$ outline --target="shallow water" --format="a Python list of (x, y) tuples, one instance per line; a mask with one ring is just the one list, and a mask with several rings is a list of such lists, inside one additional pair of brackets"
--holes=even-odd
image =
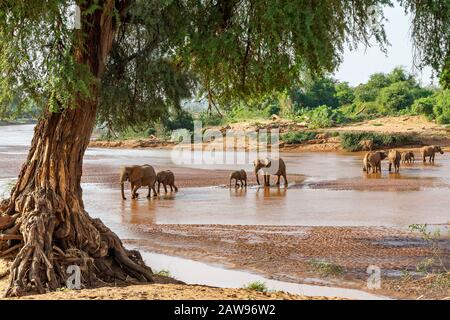
[[(364, 177), (361, 171), (361, 154), (329, 153), (283, 154), (289, 173), (306, 175), (306, 182), (299, 184), (292, 180), (289, 189), (281, 188), (262, 189), (254, 187), (243, 190), (231, 190), (221, 187), (191, 188), (181, 189), (179, 193), (160, 197), (149, 201), (144, 198), (134, 201), (121, 201), (119, 190), (96, 184), (83, 184), (85, 205), (91, 216), (100, 218), (122, 238), (135, 239), (146, 236), (137, 232), (131, 225), (154, 224), (236, 224), (330, 226), (407, 226), (413, 223), (441, 224), (450, 220), (449, 187), (420, 187), (413, 191), (397, 191), (392, 188), (386, 191), (343, 191), (308, 188), (310, 184), (323, 181), (351, 178), (360, 179)], [(196, 283), (216, 286), (239, 287), (251, 281), (264, 281), (270, 289), (310, 295), (335, 296), (364, 299), (376, 299), (380, 297), (356, 290), (303, 285), (269, 280), (257, 275), (239, 271), (227, 270), (190, 260), (143, 252), (143, 256), (155, 270), (169, 269), (174, 276), (188, 283)], [(159, 167), (173, 166), (170, 150), (126, 149), (88, 149), (85, 158), (85, 165), (101, 165), (116, 173), (122, 164), (141, 164), (148, 163)], [(24, 161), (32, 137), (33, 125), (0, 127), (0, 161)], [(400, 175), (388, 175), (385, 171), (380, 179), (387, 181), (399, 179), (430, 180), (445, 185), (450, 183), (450, 157), (438, 155), (435, 166), (417, 164), (403, 168)], [(8, 188), (8, 182), (17, 177), (17, 168), (1, 176), (0, 191), (5, 196), (4, 190)], [(215, 164), (206, 167), (195, 165), (191, 166), (214, 170), (219, 169), (231, 170), (236, 167)], [(251, 165), (241, 166), (251, 171)], [(5, 163), (2, 168), (10, 167), (10, 163)]]
[(168, 270), (172, 276), (191, 284), (198, 284), (218, 287), (235, 288), (240, 288), (254, 281), (264, 282), (269, 290), (281, 291), (308, 296), (314, 296), (337, 297), (351, 299), (374, 300), (387, 299), (386, 297), (375, 295), (359, 290), (331, 287), (301, 284), (292, 283), (268, 279), (258, 275), (246, 272), (225, 269), (207, 264), (190, 260), (153, 253), (144, 252), (142, 255), (145, 261), (152, 266), (154, 272), (162, 270)]
[[(118, 190), (91, 184), (84, 184), (84, 197), (87, 210), (93, 215), (121, 223), (142, 224), (150, 223), (171, 224), (254, 224), (324, 226), (397, 226), (404, 227), (414, 223), (440, 224), (450, 221), (450, 187), (450, 154), (436, 155), (436, 165), (424, 165), (418, 162), (410, 166), (403, 166), (400, 175), (389, 175), (385, 170), (378, 181), (386, 184), (402, 182), (415, 181), (414, 188), (402, 192), (394, 185), (384, 191), (374, 191), (367, 187), (363, 191), (349, 190), (312, 189), (307, 185), (339, 179), (347, 179), (363, 182), (368, 179), (361, 171), (361, 154), (347, 153), (303, 153), (299, 154), (283, 154), (289, 173), (306, 175), (306, 182), (297, 183), (291, 179), (289, 189), (283, 187), (267, 189), (252, 187), (245, 190), (231, 190), (221, 187), (192, 188), (182, 189), (176, 194), (170, 194), (148, 201), (145, 197), (146, 190), (141, 190), (141, 198), (137, 201), (121, 201)], [(108, 167), (107, 171), (116, 172), (122, 164), (140, 164), (149, 163), (158, 167), (173, 166), (170, 150), (129, 149), (89, 149), (86, 154), (85, 161), (86, 166), (94, 165)], [(0, 160), (2, 155), (16, 152), (25, 154), (32, 137), (32, 125), (0, 127)], [(208, 169), (235, 169), (235, 166), (214, 164), (206, 166), (192, 165), (192, 167)], [(251, 171), (251, 165), (241, 166)], [(384, 171), (387, 164), (383, 163)]]

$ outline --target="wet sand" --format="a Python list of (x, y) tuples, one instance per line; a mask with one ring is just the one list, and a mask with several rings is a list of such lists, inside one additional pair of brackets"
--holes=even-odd
[[(141, 226), (139, 231), (146, 235), (138, 240), (126, 240), (127, 244), (151, 251), (169, 255), (179, 256), (215, 264), (220, 264), (233, 269), (245, 270), (262, 274), (272, 279), (290, 282), (344, 287), (364, 290), (374, 293), (399, 298), (444, 298), (450, 296), (450, 287), (442, 288), (424, 286), (419, 288), (410, 286), (401, 276), (402, 272), (410, 272), (414, 274), (419, 263), (432, 255), (430, 245), (416, 234), (399, 228), (323, 227), (256, 226), (202, 225), (155, 225), (151, 226)], [(381, 290), (372, 291), (367, 289), (367, 266), (375, 266), (381, 269)], [(444, 239), (439, 243), (444, 265), (450, 265), (450, 243)], [(326, 262), (342, 269), (338, 274), (330, 274), (317, 267), (314, 261)]]

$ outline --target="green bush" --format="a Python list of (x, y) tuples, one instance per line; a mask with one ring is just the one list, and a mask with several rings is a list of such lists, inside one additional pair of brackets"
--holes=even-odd
[(254, 281), (244, 286), (243, 288), (248, 290), (260, 292), (267, 292), (268, 290), (268, 289), (265, 283), (263, 282), (258, 281)]
[(414, 102), (414, 98), (411, 91), (410, 85), (405, 81), (403, 82), (396, 82), (391, 85), (380, 90), (377, 100), (378, 103), (383, 106), (384, 111), (390, 113), (394, 113), (406, 108), (410, 107)]
[(296, 132), (289, 132), (281, 135), (281, 141), (282, 141), (289, 144), (298, 144), (309, 140), (314, 139), (317, 133), (316, 132), (306, 131), (300, 131)]
[(443, 91), (435, 95), (436, 102), (433, 108), (433, 112), (436, 119), (436, 122), (440, 124), (450, 124), (450, 90), (443, 90)]
[(432, 97), (424, 97), (426, 98), (421, 98), (416, 100), (412, 106), (411, 109), (414, 114), (427, 116), (429, 118), (433, 118), (434, 116), (433, 109), (434, 105), (436, 102), (434, 98)]
[(194, 121), (191, 113), (185, 110), (180, 110), (174, 115), (170, 117), (166, 124), (166, 129), (173, 131), (173, 130), (182, 129), (186, 129), (192, 132), (194, 128), (194, 124), (193, 123)]
[(365, 140), (373, 140), (375, 148), (392, 147), (399, 145), (406, 144), (415, 142), (411, 136), (403, 135), (384, 134), (367, 132), (342, 132), (340, 134), (341, 144), (344, 149), (350, 151), (360, 151), (360, 141)]

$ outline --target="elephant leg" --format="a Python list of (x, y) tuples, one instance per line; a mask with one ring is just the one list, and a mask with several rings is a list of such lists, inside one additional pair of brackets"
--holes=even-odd
[(169, 192), (167, 190), (167, 185), (164, 181), (163, 184), (163, 185), (165, 193)]
[(155, 188), (155, 185), (153, 185), (152, 188), (153, 192), (153, 196), (156, 197), (158, 196), (158, 194)]
[(286, 187), (288, 184), (288, 182), (286, 174), (284, 174), (283, 177), (285, 185)]
[(132, 191), (132, 196), (133, 194), (132, 198), (134, 199), (137, 199), (139, 195), (137, 192), (137, 191), (141, 186), (141, 185), (137, 183), (138, 184), (135, 184)]
[(148, 187), (148, 193), (147, 198), (148, 200), (151, 196), (151, 190), (152, 186), (150, 184)]
[(266, 185), (269, 186), (270, 186), (270, 175), (266, 175), (267, 181)]
[(392, 163), (389, 163), (389, 172), (391, 172), (392, 167)]
[(136, 190), (137, 192), (136, 185), (135, 183), (131, 183), (131, 193), (132, 199), (134, 199), (137, 197)]
[(170, 186), (170, 191), (173, 192), (173, 188), (172, 184), (168, 185)]
[(160, 191), (160, 184), (162, 183), (158, 182), (158, 194)]
[(277, 178), (278, 176), (277, 181), (277, 183), (275, 184), (280, 185), (280, 177), (282, 176), (278, 175)]

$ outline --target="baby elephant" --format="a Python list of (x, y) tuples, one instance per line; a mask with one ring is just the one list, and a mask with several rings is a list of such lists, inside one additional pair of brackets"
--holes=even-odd
[(424, 164), (426, 161), (426, 157), (429, 157), (429, 161), (430, 163), (434, 163), (435, 153), (438, 153), (442, 154), (444, 153), (441, 148), (440, 146), (424, 146), (426, 147), (422, 147), (420, 150)]
[(400, 164), (401, 160), (401, 154), (397, 150), (391, 149), (388, 154), (389, 168), (389, 172), (391, 172), (392, 168), (393, 165), (395, 173), (399, 173)]
[(404, 163), (410, 163), (408, 164), (414, 163), (415, 159), (414, 153), (411, 151), (407, 151), (409, 152), (402, 152), (401, 155), (401, 162)]
[(171, 193), (174, 189), (177, 193), (178, 189), (175, 184), (175, 177), (172, 171), (168, 170), (164, 170), (166, 171), (159, 171), (157, 175), (156, 180), (158, 184), (158, 194), (160, 191), (160, 185), (163, 184), (164, 189), (166, 194), (167, 192), (167, 185), (170, 186)]
[(235, 181), (235, 187), (239, 187), (239, 185), (238, 181), (242, 182), (241, 183), (240, 187), (247, 187), (247, 174), (245, 170), (238, 170), (240, 171), (235, 171), (230, 174), (230, 190), (233, 178)]

